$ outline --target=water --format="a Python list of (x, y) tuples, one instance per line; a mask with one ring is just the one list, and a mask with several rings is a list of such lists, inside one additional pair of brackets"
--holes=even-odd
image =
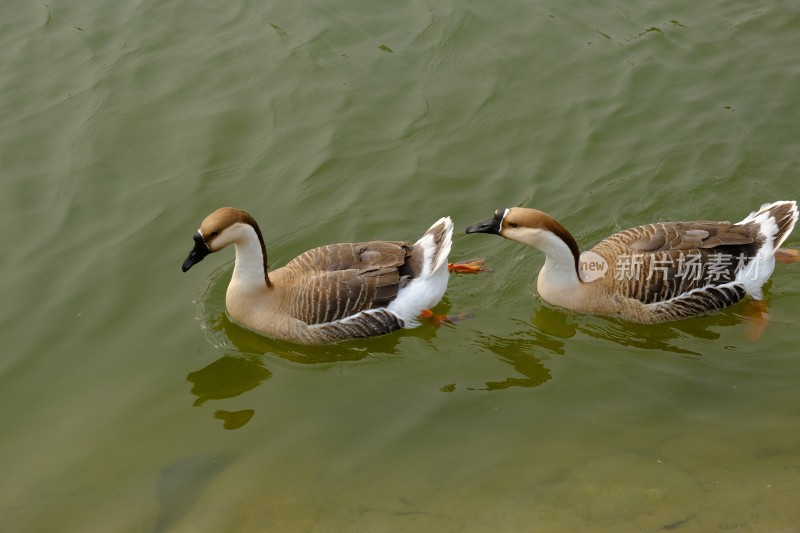
[[(711, 531), (794, 531), (800, 527), (796, 496), (800, 487), (800, 360), (797, 354), (800, 295), (797, 267), (779, 265), (766, 292), (771, 322), (760, 341), (748, 341), (745, 307), (666, 326), (641, 326), (547, 309), (535, 295), (535, 274), (544, 259), (536, 251), (493, 237), (463, 235), (463, 229), (501, 207), (526, 204), (554, 214), (586, 249), (614, 230), (656, 220), (739, 219), (766, 201), (797, 198), (800, 162), (800, 6), (786, 2), (755, 6), (751, 2), (673, 3), (373, 2), (309, 2), (36, 2), (8, 5), (0, 22), (0, 201), (3, 356), (0, 360), (0, 529), (4, 531)], [(262, 225), (274, 267), (316, 244), (377, 238), (415, 239), (438, 217), (449, 213), (458, 228), (451, 258), (486, 257), (493, 274), (453, 277), (439, 312), (472, 313), (469, 320), (330, 347), (306, 348), (258, 337), (228, 322), (222, 300), (233, 254), (214, 255), (185, 275), (179, 271), (201, 218), (223, 204), (248, 209)], [(797, 233), (786, 244), (800, 248)]]

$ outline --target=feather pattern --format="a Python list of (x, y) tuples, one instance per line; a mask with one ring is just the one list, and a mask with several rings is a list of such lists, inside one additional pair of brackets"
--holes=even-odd
[(378, 242), (334, 244), (314, 249), (302, 254), (282, 268), (288, 277), (304, 279), (304, 283), (289, 286), (284, 295), (286, 309), (294, 318), (310, 324), (319, 324), (343, 319), (356, 313), (377, 307), (385, 307), (397, 296), (401, 281), (400, 270), (413, 250), (411, 242)]
[(416, 318), (424, 310), (438, 303), (446, 289), (448, 280), (447, 257), (450, 249), (453, 227), (449, 217), (440, 218), (416, 243), (401, 241), (375, 241), (326, 245), (304, 252), (279, 269), (267, 272), (266, 249), (260, 229), (250, 215), (238, 209), (221, 208), (207, 217), (201, 225), (195, 247), (184, 265), (185, 271), (208, 253), (217, 251), (232, 243), (236, 249), (234, 272), (226, 294), (226, 308), (231, 319), (257, 332), (305, 344), (320, 344), (385, 334), (401, 328), (417, 326)]
[(728, 222), (675, 222), (649, 224), (622, 231), (605, 239), (591, 250), (608, 261), (610, 278), (615, 281), (611, 288), (622, 297), (635, 299), (645, 304), (660, 302), (676, 298), (696, 289), (721, 285), (734, 281), (737, 271), (756, 258), (758, 249), (763, 245), (765, 238), (760, 232), (760, 227), (754, 223), (735, 225)]

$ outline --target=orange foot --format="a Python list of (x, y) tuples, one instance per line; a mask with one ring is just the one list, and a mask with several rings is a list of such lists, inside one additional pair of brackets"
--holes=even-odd
[(767, 303), (763, 300), (748, 300), (744, 309), (744, 313), (748, 320), (748, 339), (754, 342), (760, 339), (761, 336), (766, 328), (769, 318), (767, 311)]
[(484, 258), (476, 258), (471, 260), (447, 264), (449, 272), (464, 273), (469, 273), (492, 272), (491, 268), (484, 265)]
[(791, 263), (800, 262), (800, 250), (779, 248), (780, 249), (775, 250), (774, 255), (777, 262), (782, 263)]
[(434, 314), (431, 310), (427, 309), (420, 314), (420, 318), (427, 320), (437, 327), (443, 323), (452, 324), (457, 321), (472, 317), (471, 315), (466, 313), (453, 316), (449, 315), (440, 315)]

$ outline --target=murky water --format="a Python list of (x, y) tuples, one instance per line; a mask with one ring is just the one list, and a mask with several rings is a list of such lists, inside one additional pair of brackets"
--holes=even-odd
[[(800, 5), (743, 2), (618, 4), (518, 2), (201, 2), (37, 2), (7, 5), (0, 20), (0, 204), (3, 355), (0, 360), (0, 531), (793, 531), (800, 528), (800, 397), (799, 386), (800, 269), (779, 264), (766, 292), (770, 321), (761, 340), (750, 342), (745, 307), (669, 325), (642, 326), (548, 309), (535, 295), (535, 275), (544, 260), (536, 251), (495, 237), (463, 235), (463, 229), (499, 208), (522, 204), (549, 212), (570, 228), (585, 249), (617, 229), (657, 220), (740, 219), (766, 201), (800, 198)], [(464, 321), (333, 346), (308, 348), (258, 337), (229, 322), (223, 309), (232, 253), (217, 254), (183, 275), (179, 270), (201, 218), (223, 204), (246, 208), (262, 224), (273, 267), (320, 243), (382, 238), (415, 240), (438, 216), (450, 215), (458, 226), (451, 259), (485, 256), (495, 272), (478, 276), (454, 275), (439, 311), (472, 315)], [(800, 233), (786, 243), (800, 248)]]

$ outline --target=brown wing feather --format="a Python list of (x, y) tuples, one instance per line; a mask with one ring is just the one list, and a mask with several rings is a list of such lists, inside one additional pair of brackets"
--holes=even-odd
[(612, 278), (616, 292), (622, 296), (636, 299), (647, 304), (673, 299), (694, 289), (707, 286), (717, 286), (733, 281), (741, 260), (754, 257), (764, 238), (756, 223), (737, 225), (726, 222), (697, 221), (648, 224), (617, 233), (600, 242), (592, 251), (604, 257), (609, 263), (609, 270), (605, 276)]
[(318, 324), (339, 320), (365, 310), (389, 305), (396, 297), (401, 284), (401, 270), (411, 254), (412, 244), (401, 241), (373, 241), (364, 243), (349, 243), (330, 245), (314, 249), (300, 255), (284, 267), (287, 283), (285, 287), (286, 307), (292, 316), (309, 324)]

